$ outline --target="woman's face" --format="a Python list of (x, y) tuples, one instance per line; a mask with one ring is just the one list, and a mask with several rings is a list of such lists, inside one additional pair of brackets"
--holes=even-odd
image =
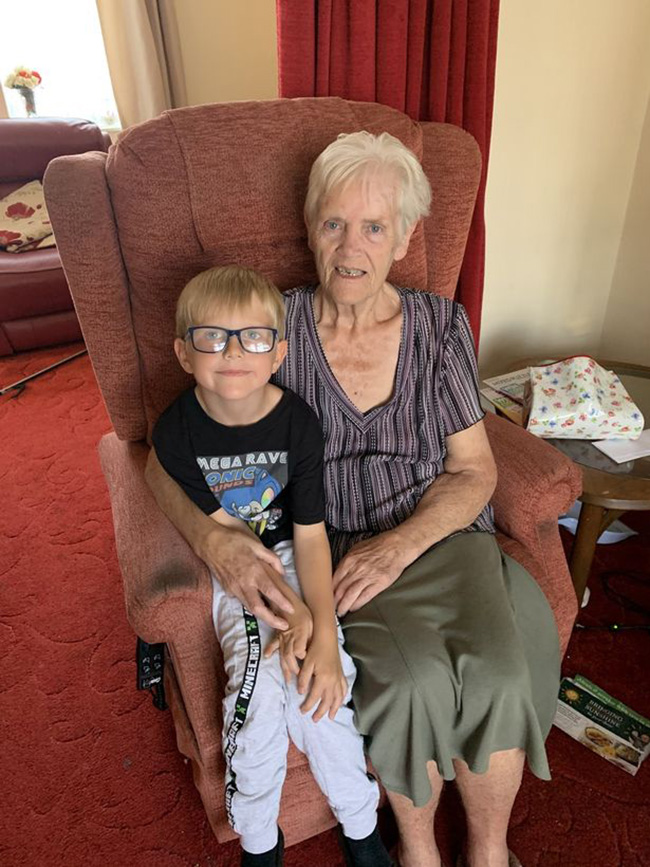
[(395, 179), (384, 172), (376, 171), (335, 188), (321, 200), (314, 223), (309, 228), (309, 245), (314, 254), (322, 290), (337, 304), (357, 304), (374, 296), (382, 289), (393, 261), (403, 258), (406, 253), (413, 227), (402, 236), (396, 205), (397, 196)]

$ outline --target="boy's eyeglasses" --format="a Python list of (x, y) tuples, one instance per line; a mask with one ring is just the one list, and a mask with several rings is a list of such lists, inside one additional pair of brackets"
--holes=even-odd
[(196, 351), (206, 353), (217, 353), (223, 351), (232, 336), (236, 336), (243, 350), (252, 353), (268, 353), (274, 348), (278, 335), (277, 329), (266, 327), (255, 327), (251, 326), (239, 329), (229, 329), (216, 326), (190, 326), (185, 336), (190, 338), (193, 347)]

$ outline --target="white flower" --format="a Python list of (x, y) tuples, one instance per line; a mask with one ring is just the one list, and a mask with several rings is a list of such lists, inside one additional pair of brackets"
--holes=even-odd
[(32, 90), (41, 84), (41, 76), (35, 71), (23, 66), (17, 66), (6, 78), (4, 84), (8, 88), (15, 88), (26, 87)]

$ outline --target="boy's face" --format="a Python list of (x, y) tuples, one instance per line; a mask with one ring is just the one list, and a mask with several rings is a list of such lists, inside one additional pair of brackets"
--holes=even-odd
[[(246, 352), (242, 347), (237, 336), (231, 335), (224, 349), (215, 353), (206, 353), (195, 350), (189, 337), (184, 340), (176, 338), (174, 345), (175, 352), (183, 369), (194, 376), (197, 384), (204, 393), (211, 394), (224, 401), (241, 401), (261, 393), (273, 373), (278, 369), (285, 357), (287, 349), (286, 341), (277, 341), (271, 352), (259, 353)], [(256, 327), (275, 327), (272, 317), (258, 298), (250, 303), (231, 311), (216, 306), (208, 315), (205, 322), (191, 323), (197, 326), (209, 326), (233, 329)]]

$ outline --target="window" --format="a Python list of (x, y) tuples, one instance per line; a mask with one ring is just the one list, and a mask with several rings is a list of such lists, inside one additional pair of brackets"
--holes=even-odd
[[(98, 14), (94, 0), (30, 0), (28, 11), (16, 12), (13, 17), (4, 17), (0, 32), (0, 80), (3, 85), (7, 77), (16, 67), (21, 65), (38, 72), (43, 82), (33, 91), (37, 116), (81, 117), (93, 121), (106, 130), (119, 130), (120, 124), (110, 79)], [(25, 117), (27, 113), (24, 99), (18, 90), (4, 87), (4, 95), (10, 117)]]

